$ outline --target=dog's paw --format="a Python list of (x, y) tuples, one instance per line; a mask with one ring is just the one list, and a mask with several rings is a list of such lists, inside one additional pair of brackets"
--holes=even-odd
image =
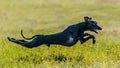
[(6, 38), (10, 41), (11, 41), (11, 38), (9, 37)]
[(16, 40), (13, 38), (7, 37), (8, 40), (13, 42), (14, 41)]

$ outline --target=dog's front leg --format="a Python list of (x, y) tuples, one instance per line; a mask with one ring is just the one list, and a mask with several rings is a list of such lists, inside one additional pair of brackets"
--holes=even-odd
[(93, 36), (90, 36), (86, 38), (81, 38), (80, 40), (81, 44), (82, 44), (89, 40), (90, 39), (92, 39), (94, 41), (91, 43), (95, 44), (96, 41)]
[[(92, 39), (92, 43), (95, 44), (96, 40), (94, 36), (90, 34), (86, 33), (84, 35), (80, 40), (81, 44), (82, 44), (90, 39)], [(85, 38), (83, 37), (88, 36)]]
[[(91, 43), (95, 44), (96, 40), (94, 36), (90, 34), (86, 33), (84, 34), (78, 38), (76, 39), (79, 39), (81, 43), (82, 44), (89, 40), (90, 39), (92, 39), (94, 41)], [(86, 38), (84, 38), (85, 36)], [(88, 37), (86, 37), (86, 36), (87, 36)]]

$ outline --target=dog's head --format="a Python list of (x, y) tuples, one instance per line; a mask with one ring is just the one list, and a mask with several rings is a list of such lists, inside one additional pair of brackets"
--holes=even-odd
[(96, 33), (98, 33), (97, 30), (101, 30), (103, 29), (99, 26), (98, 26), (97, 22), (92, 20), (92, 18), (88, 17), (84, 17), (85, 23), (86, 25), (85, 26), (86, 30), (88, 30), (92, 31)]

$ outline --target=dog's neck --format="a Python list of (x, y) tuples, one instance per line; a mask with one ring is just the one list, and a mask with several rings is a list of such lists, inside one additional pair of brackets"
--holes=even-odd
[(83, 31), (84, 32), (88, 30), (86, 27), (88, 25), (84, 22), (80, 22), (82, 23), (78, 23), (79, 27), (79, 29)]

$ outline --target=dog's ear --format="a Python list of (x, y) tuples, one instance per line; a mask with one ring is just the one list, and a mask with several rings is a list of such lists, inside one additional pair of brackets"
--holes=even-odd
[(90, 20), (92, 20), (91, 16), (89, 19)]
[(85, 22), (89, 21), (89, 17), (87, 16), (84, 17)]
[(91, 20), (92, 20), (92, 18), (87, 16), (84, 17), (85, 22), (87, 22)]

